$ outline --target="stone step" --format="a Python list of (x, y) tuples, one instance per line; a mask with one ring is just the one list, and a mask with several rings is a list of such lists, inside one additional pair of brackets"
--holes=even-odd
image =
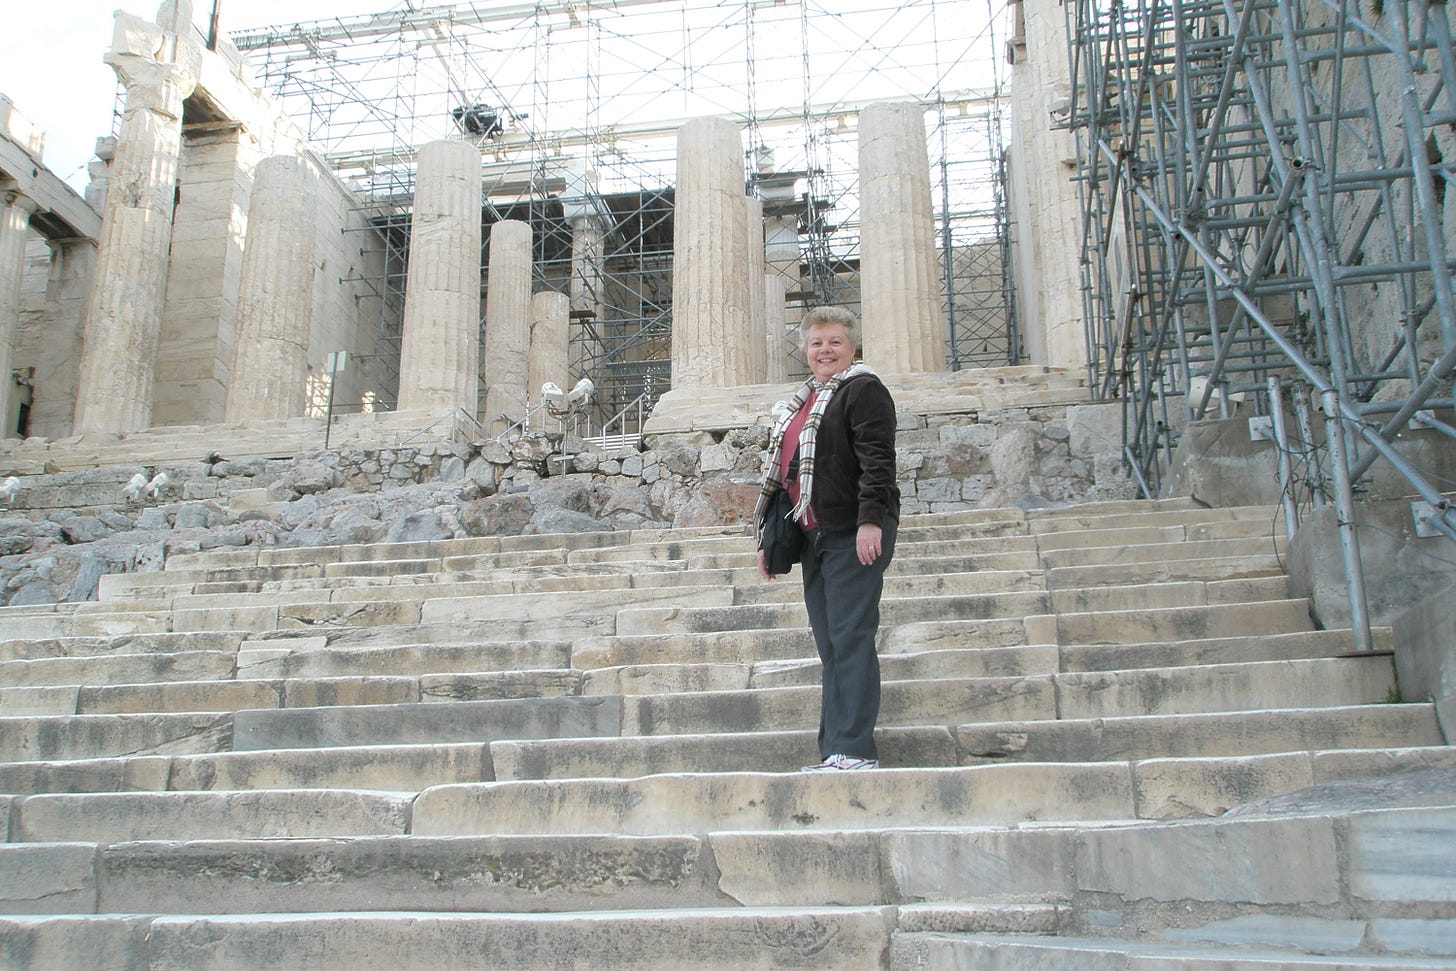
[[(1098, 718), (890, 728), (876, 731), (882, 766), (921, 767), (1015, 762), (1078, 762), (1250, 756), (1289, 752), (1350, 749), (1398, 749), (1410, 746), (1441, 746), (1442, 736), (1431, 704), (1407, 704)], [(500, 740), (490, 744), (496, 780), (636, 776), (682, 772), (751, 771), (790, 771), (816, 758), (813, 730), (652, 736), (613, 739)]]
[(12, 660), (30, 660), (44, 658), (72, 658), (117, 655), (203, 651), (235, 652), (246, 636), (242, 633), (223, 631), (179, 632), (150, 632), (133, 635), (51, 637), (45, 638), (13, 638), (0, 640), (0, 663)]
[[(32, 893), (24, 903), (28, 913), (73, 913), (82, 905), (99, 914), (186, 913), (199, 914), (304, 913), (316, 910), (323, 894), (336, 912), (392, 910), (514, 912), (732, 907), (738, 904), (719, 888), (709, 840), (698, 836), (631, 837), (550, 835), (529, 837), (484, 835), (459, 837), (363, 836), (347, 840), (302, 838), (124, 842), (16, 843), (0, 846), (0, 895), (7, 897), (22, 886)], [(0, 898), (0, 905), (12, 909), (21, 901)]]
[[(887, 726), (960, 724), (981, 721), (1029, 720), (1250, 709), (1262, 707), (1318, 707), (1386, 701), (1394, 683), (1393, 663), (1388, 655), (1366, 657), (1258, 662), (1190, 668), (1159, 668), (1037, 676), (885, 681), (882, 692), (881, 724)], [(593, 713), (588, 736), (690, 734), (806, 729), (818, 724), (818, 684), (664, 694), (608, 695), (489, 701), (372, 704), (241, 710), (235, 716), (235, 746), (240, 749), (315, 747), (319, 745), (554, 737), (540, 732), (509, 734), (510, 719), (526, 719), (534, 706), (571, 710), (573, 705)], [(491, 733), (460, 737), (465, 724), (470, 732)], [(468, 720), (457, 715), (457, 710), (471, 712)], [(605, 720), (619, 712), (620, 722)]]
[[(719, 567), (633, 573), (554, 569), (528, 579), (463, 579), (457, 574), (406, 574), (383, 578), (345, 577), (302, 579), (239, 584), (229, 582), (192, 584), (190, 591), (132, 588), (129, 597), (112, 601), (163, 609), (219, 611), (267, 606), (296, 607), (307, 604), (391, 601), (416, 606), (429, 599), (541, 594), (671, 587), (734, 587), (739, 602), (787, 601), (799, 597), (797, 582), (762, 583), (752, 565), (751, 551), (730, 558), (718, 557)], [(1051, 569), (1043, 577), (1032, 554), (994, 554), (1008, 564), (1014, 556), (1020, 567), (991, 569), (992, 564), (963, 557), (896, 558), (886, 579), (886, 596), (900, 596), (1109, 586), (1283, 576), (1283, 565), (1275, 553), (1194, 559), (1195, 544), (1176, 544), (1169, 547), (1184, 558), (1121, 562)]]
[[(188, 571), (176, 573), (114, 574), (103, 576), (101, 602), (169, 606), (177, 597), (228, 594), (271, 594), (296, 591), (388, 590), (394, 587), (436, 585), (462, 595), (598, 586), (652, 586), (702, 582), (707, 578), (722, 584), (758, 581), (751, 544), (746, 543), (734, 552), (695, 557), (690, 561), (661, 562), (633, 560), (597, 565), (553, 565), (509, 570), (472, 568), (445, 570), (433, 561), (399, 561), (407, 570), (384, 575), (326, 572), (321, 569), (272, 572), (274, 568), (251, 567), (235, 571)], [(1031, 571), (1041, 569), (1034, 549), (944, 556), (944, 544), (925, 544), (912, 555), (902, 547), (890, 567), (889, 575), (967, 573), (991, 570)], [(423, 563), (433, 566), (428, 571), (417, 568)], [(374, 570), (376, 561), (364, 564)]]
[[(737, 570), (684, 570), (668, 574), (555, 577), (527, 584), (474, 581), (456, 582), (440, 578), (429, 582), (325, 587), (314, 581), (253, 593), (182, 594), (163, 604), (178, 612), (248, 610), (269, 607), (279, 608), (280, 615), (295, 614), (302, 610), (325, 611), (325, 604), (391, 603), (394, 609), (422, 609), (425, 601), (518, 597), (527, 605), (542, 597), (578, 599), (595, 593), (614, 592), (617, 605), (668, 597), (671, 589), (729, 591), (724, 598), (750, 603), (803, 598), (798, 583), (764, 583), (756, 570), (746, 566)], [(1045, 589), (1040, 571), (983, 571), (924, 575), (893, 575), (886, 578), (886, 597), (967, 593), (990, 593)]]
[[(912, 546), (902, 544), (897, 540), (896, 554), (887, 570), (887, 576), (932, 575), (946, 573), (969, 573), (983, 571), (1030, 571), (1042, 569), (1036, 551), (1029, 544), (1018, 544), (1025, 548), (985, 549), (985, 543), (977, 543), (973, 549), (964, 547), (948, 554), (944, 543), (929, 542)], [(741, 551), (693, 558), (692, 567), (698, 569), (734, 569), (736, 578), (742, 571), (751, 582), (758, 579), (755, 551), (750, 544)], [(797, 580), (799, 574), (793, 573), (792, 578)]]
[[(567, 598), (557, 592), (460, 598), (441, 597), (414, 601), (346, 600), (263, 606), (239, 606), (191, 609), (180, 608), (170, 612), (170, 624), (174, 630), (241, 630), (250, 632), (319, 630), (329, 628), (490, 622), (495, 639), (532, 639), (574, 637), (616, 632), (615, 610), (623, 601), (623, 591), (577, 591)], [(705, 607), (729, 603), (733, 590), (717, 585), (639, 589), (633, 592), (631, 603), (671, 605), (668, 609), (692, 606)]]
[[(1394, 690), (1394, 664), (1388, 654), (1362, 657), (1259, 662), (1184, 668), (1157, 668), (1104, 672), (1083, 672), (1037, 677), (885, 682), (882, 687), (881, 724), (888, 726), (969, 724), (982, 721), (1043, 720), (1284, 708), (1316, 708), (1385, 702)], [(818, 685), (731, 691), (623, 697), (623, 735), (699, 734), (716, 731), (742, 732), (809, 728), (818, 725)], [(307, 719), (307, 712), (276, 714)]]
[[(719, 663), (750, 664), (779, 660), (795, 661), (818, 656), (805, 618), (801, 626), (735, 630), (622, 635), (583, 638), (572, 643), (571, 666), (582, 670), (697, 663), (707, 656)], [(1021, 619), (1002, 618), (986, 620), (947, 620), (911, 623), (881, 628), (877, 641), (880, 654), (911, 653), (940, 649), (983, 649), (1028, 644), (1025, 622)]]
[(1369, 937), (1376, 945), (1406, 953), (1433, 939), (1449, 950), (1456, 931), (1447, 920), (1418, 920), (1413, 923), (1375, 920), (1321, 921), (1317, 918), (1291, 918), (1288, 939), (1302, 941), (1286, 947), (1183, 944), (1165, 941), (1126, 941), (1107, 938), (941, 933), (896, 935), (889, 960), (894, 968), (994, 968), (998, 971), (1043, 971), (1048, 968), (1107, 969), (1135, 968), (1162, 971), (1411, 971), (1450, 971), (1456, 952), (1442, 956), (1401, 953), (1358, 953), (1351, 941)]
[[(1312, 628), (1306, 600), (1285, 600), (1282, 577), (1212, 583), (1192, 581), (1151, 586), (1083, 588), (1050, 592), (1026, 591), (1001, 594), (882, 598), (881, 625), (888, 627), (950, 619), (960, 620), (1047, 617), (1045, 636), (1032, 638), (1039, 643), (1089, 643), (1231, 635), (1256, 630), (1281, 633)], [(791, 600), (781, 603), (722, 606), (625, 606), (617, 612), (614, 633), (622, 636), (673, 633), (697, 634), (733, 630), (755, 630), (807, 626), (807, 614), (801, 601)]]
[(1079, 524), (1076, 528), (1049, 530), (1036, 525), (1028, 525), (1028, 534), (1035, 537), (1037, 550), (1042, 554), (1085, 547), (1097, 548), (1118, 545), (1131, 545), (1252, 539), (1265, 541), (1267, 548), (1283, 548), (1285, 541), (1282, 529), (1271, 531), (1270, 524), (1275, 519), (1272, 507), (1266, 510), (1261, 507), (1257, 518), (1231, 518), (1225, 515), (1207, 516), (1188, 514), (1175, 518), (1163, 517), (1162, 521), (1143, 522), (1139, 516), (1132, 523), (1122, 516), (1110, 518), (1108, 526)]
[[(105, 654), (75, 657), (44, 657), (33, 660), (0, 661), (0, 687), (60, 685), (115, 686), (232, 679), (360, 678), (460, 673), (504, 678), (513, 673), (567, 668), (572, 644), (568, 641), (538, 641), (460, 645), (423, 645), (379, 648), (331, 648), (325, 636), (262, 639), (243, 642), (241, 647), (226, 651), (182, 651), (171, 653)], [(0, 711), (4, 710), (8, 695), (0, 693)]]
[[(1044, 763), (963, 768), (887, 769), (862, 773), (737, 773), (656, 775), (633, 779), (579, 779), (440, 786), (421, 793), (412, 810), (412, 832), (431, 836), (476, 833), (568, 833), (687, 834), (728, 830), (776, 831), (911, 829), (924, 826), (991, 824), (1002, 826), (1030, 822), (1138, 819), (1139, 780), (1128, 763), (1090, 764)], [(1245, 787), (1259, 797), (1284, 795), (1306, 780), (1269, 771)]]
[[(0, 761), (92, 758), (159, 750), (184, 754), (218, 751), (218, 734), (231, 729), (233, 747), (240, 750), (544, 737), (684, 734), (804, 729), (817, 723), (817, 684), (660, 694), (571, 694), (585, 686), (577, 672), (563, 670), (488, 682), (508, 691), (511, 684), (552, 684), (561, 696), (442, 702), (409, 700), (425, 687), (455, 696), (470, 693), (469, 680), (453, 674), (437, 677), (162, 684), (113, 688), (49, 688), (51, 711), (66, 704), (152, 707), (155, 714), (129, 712), (0, 718)], [(1040, 676), (945, 678), (885, 682), (881, 716), (883, 726), (929, 725), (1298, 707), (1306, 708), (1382, 702), (1395, 690), (1391, 656), (1374, 654), (1348, 658), (1314, 658), (1218, 665), (1079, 672)], [(194, 710), (168, 713), (169, 696)], [(308, 707), (279, 707), (291, 696)], [(198, 704), (211, 704), (217, 715), (194, 709)]]
[(1090, 503), (1055, 509), (1026, 511), (1027, 530), (1034, 534), (1096, 530), (1116, 530), (1154, 526), (1251, 520), (1263, 523), (1266, 527), (1275, 522), (1276, 506), (1220, 507), (1141, 507), (1135, 499), (1126, 505)]
[[(1191, 758), (1230, 755), (1253, 755), (1294, 750), (1439, 746), (1443, 738), (1430, 703), (1268, 709), (1160, 715), (1141, 715), (965, 724), (955, 729), (960, 764), (995, 763), (1010, 761), (1099, 761), (1115, 759)], [(510, 742), (528, 748), (543, 743)]]
[(663, 775), (632, 779), (582, 779), (445, 785), (414, 793), (335, 789), (44, 794), (13, 799), (9, 814), (11, 843), (102, 842), (252, 838), (350, 838), (368, 836), (550, 835), (697, 835), (719, 830), (836, 830), (1056, 820), (1136, 820), (1132, 775), (1125, 763), (1093, 765), (1037, 764), (959, 768), (891, 769), (860, 773), (733, 773)]
[(1123, 543), (1121, 536), (1104, 534), (1102, 540), (1116, 539), (1116, 545), (1092, 545), (1040, 552), (1040, 560), (1047, 569), (1087, 566), (1142, 564), (1164, 560), (1180, 560), (1209, 556), (1246, 557), (1250, 558), (1277, 556), (1279, 551), (1267, 537), (1197, 540), (1181, 540), (1152, 544)]
[(989, 518), (1012, 516), (1024, 521), (1030, 518), (1047, 518), (1062, 515), (1079, 514), (1086, 515), (1092, 510), (1107, 516), (1131, 512), (1193, 511), (1206, 510), (1208, 506), (1186, 497), (1171, 497), (1155, 499), (1124, 499), (1095, 501), (1091, 500), (1071, 505), (1034, 508), (1029, 510), (1018, 507), (958, 510), (953, 512), (921, 514), (927, 521), (936, 522), (942, 517), (957, 518), (967, 516)]
[(217, 680), (231, 678), (236, 670), (237, 654), (233, 651), (184, 651), (172, 653), (149, 654), (106, 655), (83, 657), (0, 661), (0, 714), (7, 713), (11, 697), (9, 689), (29, 686), (131, 684), (168, 681)]
[(416, 792), (438, 784), (493, 781), (494, 773), (489, 742), (466, 742), (297, 749), (275, 749), (253, 752), (224, 751), (191, 755), (149, 755), (70, 760), (0, 763), (0, 792), (17, 794), (190, 790), (329, 789), (361, 789)]
[(1047, 568), (1044, 575), (1046, 588), (1053, 590), (1093, 586), (1104, 583), (1117, 585), (1152, 584), (1192, 580), (1216, 581), (1234, 578), (1274, 577), (1287, 585), (1285, 564), (1278, 554), (1266, 554), (1170, 559), (1128, 563), (1124, 562), (1079, 566)]
[[(1115, 644), (1080, 644), (1062, 646), (1060, 666), (1064, 672), (1137, 668), (1339, 656), (1354, 650), (1353, 632), (1348, 629), (1327, 629), (1176, 641)], [(1392, 631), (1387, 626), (1371, 629), (1373, 649), (1387, 654), (1393, 650)]]
[[(238, 654), (239, 677), (267, 678), (327, 678), (495, 672), (500, 674), (570, 668), (572, 644), (569, 640), (476, 641), (468, 643), (406, 643), (382, 646), (349, 646), (357, 641), (340, 636), (328, 638), (272, 638), (248, 640)], [(365, 629), (350, 633), (375, 635), (388, 641), (392, 632), (389, 628)], [(410, 635), (421, 636), (421, 630), (398, 630), (400, 641)], [(440, 637), (449, 634), (435, 626)]]
[[(109, 574), (101, 580), (102, 592), (121, 597), (131, 590), (178, 587), (207, 582), (258, 583), (277, 580), (393, 576), (427, 573), (448, 573), (484, 577), (503, 573), (528, 576), (559, 571), (598, 572), (665, 571), (703, 566), (714, 567), (730, 556), (751, 562), (754, 545), (748, 529), (739, 526), (731, 535), (677, 538), (647, 545), (619, 540), (588, 548), (547, 548), (506, 552), (462, 549), (450, 544), (473, 543), (469, 540), (444, 540), (426, 544), (383, 544), (379, 547), (310, 547), (250, 554), (234, 550), (172, 557), (162, 573)], [(1035, 554), (1036, 541), (1018, 523), (992, 530), (989, 534), (964, 536), (976, 555)], [(955, 539), (957, 530), (968, 533), (973, 527), (917, 527), (908, 525), (901, 529), (901, 547), (907, 557), (942, 554), (948, 539)]]
[[(817, 759), (813, 729), (795, 731), (495, 741), (308, 748), (0, 764), (0, 791), (20, 794), (185, 789), (343, 788), (415, 791), (444, 783), (599, 777), (629, 778), (664, 773), (791, 771)], [(1347, 757), (1342, 750), (1403, 750), (1410, 746), (1431, 746), (1396, 753), (1406, 763), (1449, 757), (1430, 704), (1411, 704), (1160, 716), (883, 728), (876, 735), (885, 767), (947, 767), (982, 763), (1186, 760), (1315, 751), (1313, 776), (1323, 779), (1390, 769), (1396, 757), (1378, 751), (1374, 764), (1359, 754)], [(1177, 767), (1193, 776), (1191, 763)]]
[(1253, 633), (1280, 634), (1313, 630), (1308, 603), (1304, 598), (1254, 603), (1222, 603), (1206, 607), (1188, 607), (1104, 610), (1061, 614), (1028, 621), (1028, 636), (1034, 642), (1067, 645), (1121, 644), (1240, 637)]
[(228, 751), (419, 743), (482, 743), (495, 738), (590, 737), (621, 734), (622, 698), (597, 696), (468, 702), (403, 704), (302, 709), (261, 709), (238, 711), (20, 717), (0, 717), (0, 762), (47, 761), (153, 755), (189, 755)]
[[(238, 571), (188, 571), (176, 574), (153, 573), (131, 583), (113, 583), (100, 599), (121, 602), (171, 601), (182, 597), (253, 596), (263, 598), (296, 591), (407, 588), (447, 583), (468, 594), (509, 593), (581, 587), (619, 587), (681, 583), (688, 570), (687, 562), (657, 563), (637, 559), (603, 566), (572, 566), (560, 564), (516, 568), (445, 570), (438, 560), (367, 561), (357, 564), (326, 564), (322, 570), (282, 567), (251, 567)], [(209, 603), (199, 599), (188, 606), (205, 606)], [(726, 571), (717, 570), (715, 574), (721, 578)]]
[(182, 713), (172, 714), (25, 717), (0, 717), (0, 762), (45, 761), (130, 756), (189, 754), (225, 751), (232, 747), (233, 717), (230, 713)]
[[(1249, 815), (1162, 823), (994, 825), (822, 829), (803, 816), (782, 828), (626, 838), (579, 834), (391, 838), (366, 836), (346, 841), (271, 838), (99, 846), (92, 842), (11, 844), (0, 849), (0, 873), (42, 872), (51, 904), (89, 903), (91, 882), (99, 883), (101, 910), (109, 899), (138, 900), (147, 885), (164, 901), (192, 884), (218, 903), (234, 892), (261, 903), (270, 884), (277, 881), (275, 911), (306, 902), (305, 892), (333, 882), (341, 891), (340, 910), (370, 906), (353, 874), (377, 868), (380, 855), (394, 863), (389, 898), (421, 910), (444, 901), (462, 909), (485, 895), (501, 910), (537, 895), (533, 909), (568, 907), (579, 888), (550, 880), (556, 866), (584, 867), (624, 896), (660, 894), (674, 877), (684, 896), (662, 906), (696, 907), (701, 894), (724, 893), (737, 905), (813, 907), (827, 897), (855, 905), (907, 900), (958, 903), (1011, 898), (1071, 901), (1098, 893), (1102, 916), (1129, 919), (1147, 905), (1178, 905), (1182, 926), (1164, 932), (1164, 938), (1239, 946), (1288, 944), (1321, 932), (1327, 949), (1349, 951), (1378, 940), (1436, 954), (1443, 939), (1449, 951), (1451, 918), (1441, 914), (1456, 875), (1441, 848), (1456, 831), (1454, 792), (1437, 781), (1454, 779), (1448, 757), (1446, 770), (1410, 788), (1427, 793), (1412, 805)], [(834, 807), (864, 790), (868, 775), (785, 776), (801, 799), (792, 806)], [(1382, 902), (1424, 903), (1433, 917), (1366, 924), (1350, 907), (1378, 915)], [(590, 859), (642, 860), (629, 878), (589, 867)], [(471, 863), (498, 876), (494, 881), (466, 880)], [(690, 777), (663, 777), (669, 793), (680, 794)], [(1191, 867), (1159, 867), (1170, 855), (1198, 861)], [(904, 795), (923, 804), (926, 789), (914, 784)], [(3, 880), (0, 887), (35, 886), (29, 881)], [(1298, 847), (1298, 857), (1274, 852), (1278, 847)], [(818, 880), (793, 879), (807, 867)], [(998, 862), (1014, 858), (1026, 862), (1015, 869)], [(1272, 903), (1286, 913), (1258, 913)]]
[[(104, 597), (119, 596), (128, 588), (177, 585), (214, 579), (241, 582), (284, 578), (375, 576), (427, 573), (604, 565), (630, 556), (666, 569), (697, 557), (751, 554), (751, 540), (745, 526), (695, 529), (546, 535), (523, 537), (481, 537), (427, 542), (253, 550), (223, 550), (197, 554), (177, 554), (169, 559), (164, 574), (109, 575), (101, 580)], [(1043, 514), (1029, 533), (1029, 520), (1000, 511), (910, 516), (901, 525), (901, 549), (908, 556), (916, 547), (962, 540), (976, 541), (978, 553), (991, 552), (985, 540), (1008, 539), (1016, 550), (1057, 549), (1069, 545), (1107, 546), (1095, 536), (1119, 530), (1119, 538), (1148, 535), (1170, 542), (1267, 535), (1262, 522), (1237, 519), (1240, 510), (1185, 509), (1146, 513), (1098, 514), (1096, 503), (1060, 514)], [(1127, 533), (1133, 526), (1156, 533)], [(1266, 518), (1268, 509), (1254, 510)]]
[(152, 971), (247, 971), (278, 966), (282, 954), (290, 967), (340, 971), (374, 967), (413, 971), (446, 968), (544, 968), (578, 966), (608, 971), (671, 971), (689, 967), (706, 971), (740, 971), (751, 968), (882, 971), (894, 923), (894, 908), (732, 908), (683, 910), (590, 911), (571, 914), (430, 913), (264, 914), (255, 916), (63, 917), (42, 918), (0, 917), (0, 943), (10, 952), (27, 955), (27, 971), (58, 971), (94, 967), (95, 954), (111, 955), (118, 967), (145, 967)]
[(1286, 545), (1282, 529), (1271, 535), (1268, 520), (1230, 520), (1222, 518), (1218, 520), (1190, 520), (1158, 526), (1128, 526), (1084, 528), (1069, 530), (1032, 533), (1037, 541), (1037, 554), (1049, 558), (1075, 558), (1087, 550), (1165, 546), (1169, 543), (1228, 543), (1231, 549), (1248, 549), (1264, 552), (1283, 550)]
[[(532, 597), (547, 595), (580, 595), (615, 593), (618, 600), (630, 599), (637, 590), (655, 590), (667, 587), (719, 587), (731, 585), (736, 579), (732, 570), (678, 570), (639, 574), (612, 573), (550, 574), (527, 580), (460, 580), (449, 574), (429, 574), (376, 581), (348, 578), (331, 583), (326, 580), (287, 581), (267, 584), (265, 589), (241, 592), (205, 592), (182, 594), (163, 601), (131, 601), (162, 604), (174, 610), (223, 610), (264, 606), (295, 607), (302, 605), (392, 601), (420, 606), (425, 600), (447, 598)], [(749, 575), (745, 568), (740, 579), (747, 580)]]
[[(386, 676), (268, 679), (251, 676), (201, 681), (160, 680), (138, 684), (11, 687), (0, 694), (0, 714), (87, 715), (156, 712), (232, 712), (248, 709), (298, 708), (557, 697), (570, 695), (620, 693), (606, 690), (587, 691), (587, 674), (569, 669), (551, 669)], [(748, 688), (747, 673), (737, 687)]]
[(23, 640), (29, 641), (79, 637), (88, 638), (159, 634), (173, 630), (171, 611), (144, 605), (137, 609), (130, 609), (124, 604), (101, 604), (91, 603), (51, 605), (49, 610), (32, 613), (14, 613), (15, 608), (0, 606), (0, 641)]
[[(1205, 664), (1290, 660), (1341, 656), (1352, 651), (1353, 636), (1350, 630), (1322, 630), (1250, 638), (1137, 645), (1077, 645), (1058, 648), (1053, 645), (980, 646), (972, 648), (942, 647), (927, 651), (911, 651), (909, 641), (895, 645), (899, 651), (879, 650), (882, 679), (891, 681), (979, 677), (1016, 677), (1078, 672), (1190, 666)], [(745, 688), (819, 684), (821, 667), (816, 657), (763, 660), (752, 664), (653, 664), (603, 669), (599, 673), (621, 672), (619, 688), (609, 689), (604, 679), (602, 689), (624, 694), (667, 693), (688, 689), (672, 687), (679, 681), (695, 681), (691, 690), (708, 690), (705, 677), (695, 676), (695, 669), (712, 668), (726, 678), (743, 679)], [(1376, 650), (1390, 654), (1390, 628), (1373, 629)]]
[[(1351, 793), (1364, 784), (1371, 794), (1365, 806), (1339, 795), (1326, 802), (1314, 797), (1302, 812), (1271, 814), (1235, 812), (1219, 818), (1017, 824), (871, 828), (833, 832), (781, 830), (711, 833), (715, 855), (733, 876), (732, 893), (745, 905), (811, 905), (825, 893), (844, 903), (911, 900), (935, 904), (1018, 900), (1060, 904), (1065, 931), (1080, 927), (1120, 935), (1166, 920), (1189, 927), (1239, 914), (1278, 912), (1326, 917), (1381, 913), (1383, 905), (1402, 899), (1447, 918), (1454, 869), (1442, 848), (1456, 830), (1456, 807), (1448, 768), (1404, 774), (1409, 790), (1427, 792), (1413, 800), (1371, 778), (1350, 782)], [(886, 860), (889, 872), (856, 864), (865, 860)], [(795, 877), (806, 869), (820, 876), (819, 886)], [(1334, 792), (1338, 783), (1305, 792)]]
[[(598, 776), (633, 777), (661, 772), (794, 771), (817, 758), (813, 731), (805, 731), (600, 739), (580, 738), (525, 741), (434, 743), (294, 749), (0, 763), (0, 792), (20, 794), (187, 790), (333, 788), (415, 791), (447, 783)], [(959, 761), (953, 730), (943, 727), (883, 728), (876, 733), (886, 765), (901, 767), (954, 767)], [(496, 768), (497, 753), (503, 769)]]

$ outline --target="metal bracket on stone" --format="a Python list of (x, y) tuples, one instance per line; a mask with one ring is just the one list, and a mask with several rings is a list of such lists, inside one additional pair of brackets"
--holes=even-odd
[(1273, 421), (1271, 416), (1252, 416), (1248, 421), (1250, 441), (1274, 441)]
[(1410, 507), (1417, 537), (1426, 538), (1441, 536), (1447, 534), (1435, 523), (1442, 518), (1442, 513), (1424, 499), (1410, 502)]

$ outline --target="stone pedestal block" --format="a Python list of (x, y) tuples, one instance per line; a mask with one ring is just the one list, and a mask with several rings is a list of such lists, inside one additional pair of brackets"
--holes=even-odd
[(481, 217), (481, 162), (478, 150), (468, 142), (442, 141), (426, 145), (419, 151), (407, 277), (400, 368), (399, 409), (440, 413), (460, 408), (474, 418), (478, 409)]
[(257, 167), (249, 212), (248, 235), (242, 263), (236, 338), (225, 411), (227, 423), (286, 419), (304, 414), (307, 375), (307, 358), (314, 274), (314, 213), (318, 199), (315, 176), (305, 158), (276, 155), (265, 160)]

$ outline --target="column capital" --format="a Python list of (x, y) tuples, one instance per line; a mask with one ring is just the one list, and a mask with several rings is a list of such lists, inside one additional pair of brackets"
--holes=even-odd
[(116, 12), (112, 49), (104, 55), (103, 61), (111, 66), (126, 89), (127, 106), (180, 114), (181, 102), (191, 95), (200, 78), (203, 52), (200, 44), (190, 36), (190, 23), (187, 30), (172, 30), (175, 25), (165, 6), (158, 16), (165, 24), (152, 23), (123, 11)]
[(128, 110), (139, 108), (161, 112), (176, 118), (181, 118), (182, 102), (194, 92), (198, 82), (198, 72), (183, 64), (157, 61), (132, 54), (108, 54), (105, 59), (115, 72), (126, 90), (126, 105)]
[(27, 195), (10, 179), (0, 179), (0, 199), (7, 208), (23, 210), (28, 217), (36, 212), (40, 207), (38, 202)]

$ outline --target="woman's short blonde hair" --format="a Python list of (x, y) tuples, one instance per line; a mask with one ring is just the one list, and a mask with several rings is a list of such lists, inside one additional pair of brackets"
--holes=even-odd
[(800, 322), (800, 339), (801, 351), (807, 352), (807, 345), (810, 333), (816, 327), (838, 324), (844, 326), (856, 352), (860, 350), (860, 329), (858, 320), (852, 312), (841, 306), (826, 305), (813, 308), (806, 312)]

